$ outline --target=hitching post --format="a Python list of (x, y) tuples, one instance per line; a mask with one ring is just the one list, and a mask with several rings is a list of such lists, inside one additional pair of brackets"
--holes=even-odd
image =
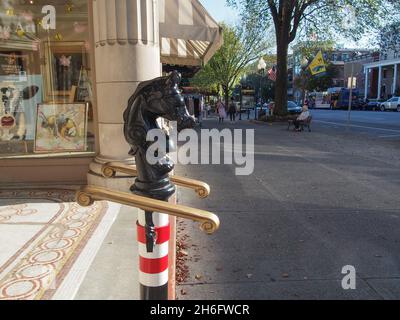
[[(125, 138), (132, 148), (130, 154), (135, 156), (138, 175), (134, 184), (131, 188), (131, 192), (138, 195), (158, 200), (167, 201), (175, 192), (175, 186), (170, 182), (169, 173), (174, 169), (174, 164), (167, 156), (170, 146), (169, 138), (166, 134), (167, 139), (166, 154), (157, 164), (150, 164), (146, 155), (148, 149), (152, 143), (147, 141), (147, 132), (153, 129), (159, 129), (157, 119), (161, 116), (171, 121), (177, 121), (178, 131), (193, 127), (195, 123), (193, 118), (188, 113), (182, 95), (178, 88), (181, 78), (180, 73), (174, 72), (171, 75), (140, 83), (134, 94), (129, 100), (128, 106), (124, 114), (125, 125), (124, 130)], [(139, 269), (140, 297), (144, 300), (168, 300), (168, 245), (170, 232), (168, 215), (163, 213), (139, 210), (137, 225), (137, 236), (139, 248)]]

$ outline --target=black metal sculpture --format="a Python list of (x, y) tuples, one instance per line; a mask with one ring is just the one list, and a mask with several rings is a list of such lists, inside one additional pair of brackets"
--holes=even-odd
[[(188, 114), (183, 97), (178, 87), (181, 77), (179, 73), (174, 72), (168, 76), (140, 83), (136, 91), (129, 100), (128, 106), (124, 114), (124, 132), (126, 139), (131, 146), (130, 153), (136, 157), (136, 167), (123, 163), (109, 162), (102, 165), (102, 174), (107, 178), (114, 178), (117, 173), (124, 173), (137, 178), (131, 189), (134, 194), (111, 190), (96, 186), (85, 186), (77, 194), (77, 201), (80, 205), (89, 206), (95, 201), (100, 200), (111, 201), (142, 209), (138, 212), (137, 229), (137, 235), (139, 259), (139, 271), (140, 297), (144, 300), (168, 300), (169, 294), (170, 264), (173, 260), (169, 256), (171, 247), (170, 238), (171, 234), (170, 223), (170, 216), (183, 218), (201, 222), (201, 229), (210, 235), (219, 228), (219, 219), (213, 213), (181, 205), (166, 202), (175, 191), (175, 187), (170, 181), (170, 173), (174, 165), (168, 157), (169, 141), (168, 146), (159, 161), (152, 165), (154, 159), (149, 162), (146, 156), (150, 147), (157, 147), (152, 142), (145, 139), (150, 129), (160, 129), (156, 120), (160, 117), (177, 122), (178, 131), (195, 126), (195, 120)], [(210, 192), (210, 186), (203, 182), (183, 177), (171, 176), (171, 181), (180, 186), (194, 190), (202, 198), (207, 197)]]
[[(131, 191), (136, 194), (160, 200), (167, 201), (175, 191), (175, 186), (169, 181), (169, 173), (174, 169), (174, 164), (167, 156), (161, 161), (153, 165), (148, 162), (146, 158), (147, 149), (155, 142), (148, 142), (146, 139), (148, 131), (152, 129), (160, 129), (157, 120), (160, 117), (177, 122), (177, 130), (180, 131), (184, 129), (193, 127), (196, 121), (189, 114), (178, 86), (181, 80), (181, 75), (175, 71), (168, 76), (158, 78), (140, 83), (134, 94), (129, 99), (128, 106), (124, 113), (124, 131), (125, 137), (131, 148), (130, 154), (135, 156), (136, 164), (138, 175), (134, 185), (131, 187)], [(152, 212), (146, 212), (146, 227), (147, 251), (152, 252), (155, 241), (155, 237), (154, 226), (152, 222)], [(168, 135), (166, 135), (168, 143), (170, 143)], [(165, 149), (168, 151), (170, 146)]]

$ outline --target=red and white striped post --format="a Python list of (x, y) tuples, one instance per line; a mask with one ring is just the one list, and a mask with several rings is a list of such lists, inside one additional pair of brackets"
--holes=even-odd
[(148, 212), (139, 209), (137, 225), (137, 236), (139, 252), (139, 272), (140, 296), (142, 300), (168, 300), (168, 281), (169, 277), (168, 268), (168, 258), (170, 233), (169, 216), (165, 214)]
[[(130, 189), (133, 194), (167, 202), (174, 194), (176, 190), (175, 185), (170, 182), (169, 175), (174, 167), (174, 163), (167, 155), (174, 147), (172, 139), (167, 135), (165, 150), (156, 150), (157, 156), (163, 158), (154, 163), (147, 157), (150, 146), (156, 142), (150, 143), (147, 139), (148, 133), (152, 130), (161, 128), (156, 120), (161, 117), (177, 121), (177, 131), (194, 127), (195, 121), (189, 114), (179, 87), (181, 76), (177, 71), (172, 71), (171, 75), (140, 83), (128, 102), (128, 106), (124, 113), (124, 134), (127, 141), (131, 146), (130, 154), (135, 156), (135, 160), (137, 171), (137, 177), (134, 184)], [(147, 300), (168, 300), (168, 246), (170, 231), (168, 215), (149, 211), (139, 213), (138, 224), (138, 237), (140, 258), (139, 269), (140, 274), (139, 278), (141, 290), (141, 298)]]

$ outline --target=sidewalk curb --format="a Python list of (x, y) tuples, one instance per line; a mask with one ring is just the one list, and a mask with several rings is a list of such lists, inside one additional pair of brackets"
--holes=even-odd
[(249, 120), (250, 123), (252, 123), (260, 125), (272, 125), (273, 123), (274, 122), (269, 122), (257, 120)]

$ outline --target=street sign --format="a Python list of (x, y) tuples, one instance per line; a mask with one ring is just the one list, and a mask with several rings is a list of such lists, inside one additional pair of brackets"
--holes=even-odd
[(347, 85), (348, 89), (355, 89), (357, 85), (357, 78), (355, 77), (348, 77), (348, 83)]

